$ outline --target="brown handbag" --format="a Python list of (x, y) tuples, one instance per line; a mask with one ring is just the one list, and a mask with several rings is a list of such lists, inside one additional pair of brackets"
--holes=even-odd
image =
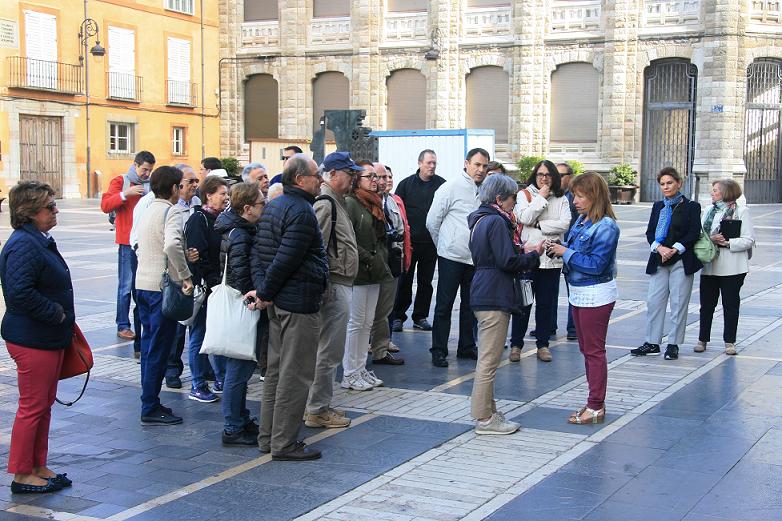
[(77, 402), (84, 394), (90, 375), (90, 371), (94, 364), (92, 352), (88, 343), (78, 325), (74, 323), (73, 328), (73, 334), (71, 343), (65, 350), (63, 361), (59, 377), (60, 380), (69, 378), (86, 373), (86, 378), (79, 396), (74, 400), (70, 402), (65, 402), (56, 397), (56, 401), (61, 404), (66, 406), (70, 406)]

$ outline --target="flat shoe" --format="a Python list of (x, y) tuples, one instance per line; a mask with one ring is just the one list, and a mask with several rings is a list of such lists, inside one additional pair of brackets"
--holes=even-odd
[(51, 479), (57, 484), (64, 488), (72, 486), (73, 481), (67, 478), (67, 473), (63, 473), (61, 474), (57, 474)]
[(62, 486), (54, 481), (55, 478), (47, 478), (47, 485), (38, 485), (24, 484), (13, 481), (11, 483), (11, 491), (13, 494), (44, 493), (55, 492), (61, 490)]

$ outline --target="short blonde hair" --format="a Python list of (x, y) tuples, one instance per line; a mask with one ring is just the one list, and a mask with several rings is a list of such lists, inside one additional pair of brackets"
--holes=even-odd
[(23, 180), (11, 188), (9, 195), (10, 221), (11, 226), (15, 229), (21, 228), (25, 224), (32, 222), (32, 217), (46, 206), (49, 198), (55, 196), (55, 191), (48, 184), (32, 180)]
[(743, 194), (740, 185), (735, 180), (728, 178), (722, 178), (724, 179), (719, 179), (712, 182), (712, 187), (715, 185), (719, 185), (723, 200), (726, 202), (734, 202)]
[(604, 178), (599, 174), (595, 172), (586, 172), (574, 178), (570, 187), (571, 192), (589, 200), (591, 204), (587, 217), (593, 224), (606, 216), (616, 219), (610, 200), (608, 185)]

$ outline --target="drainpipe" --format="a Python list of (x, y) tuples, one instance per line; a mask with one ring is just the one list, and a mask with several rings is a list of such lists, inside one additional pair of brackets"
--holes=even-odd
[(202, 102), (200, 118), (201, 120), (201, 138), (202, 142), (201, 147), (201, 159), (206, 158), (205, 151), (205, 79), (204, 38), (204, 5), (203, 0), (200, 0), (200, 8), (201, 14), (200, 19), (201, 53), (201, 98)]

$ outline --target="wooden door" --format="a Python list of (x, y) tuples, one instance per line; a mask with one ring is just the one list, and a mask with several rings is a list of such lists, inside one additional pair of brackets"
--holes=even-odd
[(47, 183), (54, 189), (56, 198), (62, 197), (62, 117), (20, 115), (20, 180), (35, 180)]

